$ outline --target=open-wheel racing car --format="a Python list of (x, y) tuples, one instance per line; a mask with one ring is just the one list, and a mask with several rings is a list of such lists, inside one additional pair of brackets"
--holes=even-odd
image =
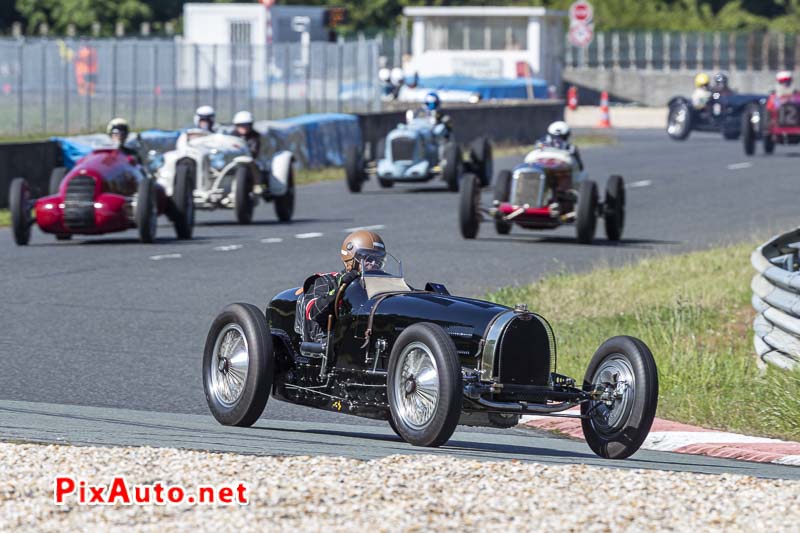
[(210, 210), (221, 208), (233, 208), (239, 224), (247, 224), (252, 221), (253, 211), (259, 197), (265, 201), (274, 203), (275, 213), (281, 222), (291, 221), (294, 208), (295, 190), (293, 170), (293, 157), (291, 151), (281, 151), (275, 154), (269, 163), (253, 159), (244, 140), (236, 136), (199, 129), (190, 129), (181, 135), (174, 150), (162, 154), (150, 153), (150, 163), (156, 174), (158, 181), (170, 193), (179, 179), (187, 175), (194, 185), (194, 205), (196, 209)]
[(35, 199), (25, 178), (15, 178), (11, 183), (9, 197), (14, 239), (19, 246), (29, 244), (31, 228), (36, 223), (43, 232), (54, 234), (58, 240), (68, 240), (74, 234), (96, 235), (137, 228), (140, 240), (146, 243), (154, 242), (157, 229), (157, 216), (164, 214), (172, 221), (178, 238), (190, 239), (193, 231), (194, 216), (189, 176), (179, 178), (170, 194), (144, 171), (134, 157), (114, 148), (98, 148), (81, 158), (71, 170), (59, 166), (51, 172), (48, 196)]
[[(203, 384), (208, 405), (214, 417), (224, 425), (249, 426), (257, 422), (270, 396), (291, 403), (387, 421), (402, 439), (417, 446), (438, 446), (446, 443), (458, 425), (512, 428), (523, 414), (580, 416), (585, 437), (593, 452), (605, 458), (624, 458), (634, 453), (646, 438), (654, 418), (659, 393), (656, 363), (648, 347), (636, 338), (620, 336), (607, 339), (592, 356), (582, 383), (556, 373), (556, 344), (553, 331), (545, 319), (520, 305), (513, 309), (494, 303), (450, 295), (443, 285), (428, 283), (423, 290), (411, 288), (403, 279), (399, 263), (387, 254), (380, 271), (362, 272), (353, 282), (341, 284), (321, 342), (303, 341), (304, 288), (293, 288), (277, 294), (263, 311), (250, 304), (237, 303), (227, 306), (214, 320), (208, 334), (203, 357)], [(564, 412), (579, 405), (581, 414)]]
[(598, 216), (604, 217), (606, 234), (609, 240), (618, 241), (622, 236), (625, 218), (625, 191), (623, 177), (612, 174), (607, 183), (604, 202), (600, 202), (596, 183), (585, 176), (568, 150), (558, 147), (540, 143), (527, 155), (523, 163), (511, 170), (500, 170), (495, 181), (493, 202), (490, 207), (481, 206), (480, 184), (474, 176), (466, 177), (462, 186), (459, 211), (460, 230), (464, 238), (471, 239), (477, 236), (481, 220), (493, 220), (497, 234), (507, 235), (514, 224), (526, 229), (554, 229), (565, 223), (575, 223), (578, 243), (590, 244), (594, 238)]
[(431, 118), (408, 110), (406, 123), (399, 124), (387, 136), (365, 150), (355, 144), (345, 149), (345, 165), (346, 181), (350, 191), (356, 193), (361, 191), (364, 182), (374, 175), (382, 188), (390, 188), (396, 183), (414, 183), (442, 179), (450, 191), (458, 191), (462, 177), (466, 171), (478, 176), (482, 186), (489, 186), (492, 176), (492, 149), (488, 139), (481, 137), (472, 142), (468, 150), (469, 159), (465, 160), (461, 148), (453, 138), (447, 120), (437, 124)]
[(758, 101), (764, 95), (713, 92), (707, 105), (701, 109), (696, 109), (689, 98), (678, 96), (672, 98), (668, 103), (667, 134), (674, 140), (682, 141), (686, 139), (692, 131), (710, 132), (721, 133), (726, 140), (738, 140), (742, 132), (742, 117), (748, 105)]
[(776, 144), (800, 144), (800, 93), (796, 92), (790, 95), (779, 96), (774, 93), (756, 103), (751, 104), (747, 109), (742, 118), (743, 138), (744, 151), (746, 155), (754, 155), (757, 140), (763, 141), (764, 154), (772, 155)]

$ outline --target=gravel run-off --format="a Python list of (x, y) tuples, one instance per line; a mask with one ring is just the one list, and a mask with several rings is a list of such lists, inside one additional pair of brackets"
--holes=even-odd
[[(626, 470), (576, 465), (548, 465), (514, 462), (484, 462), (429, 456), (393, 456), (370, 462), (331, 457), (273, 457), (208, 453), (159, 448), (112, 448), (0, 443), (0, 530), (43, 531), (85, 530), (138, 531), (205, 530), (224, 531), (403, 531), (459, 529), (489, 531), (528, 530), (587, 531), (795, 531), (800, 520), (800, 482), (762, 479), (732, 475), (713, 475), (643, 470)], [(93, 485), (107, 485), (114, 476), (124, 475), (128, 484), (183, 485), (189, 492), (204, 484), (248, 484), (249, 505), (146, 505), (81, 506), (70, 496), (61, 507), (52, 502), (55, 475), (72, 475)]]

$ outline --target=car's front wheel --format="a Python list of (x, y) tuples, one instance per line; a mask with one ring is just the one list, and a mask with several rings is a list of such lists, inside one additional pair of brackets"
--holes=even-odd
[(176, 167), (174, 186), (172, 199), (173, 221), (174, 228), (178, 239), (191, 239), (193, 232), (194, 221), (195, 217), (194, 208), (194, 177), (193, 166), (185, 163), (179, 163)]
[(481, 188), (479, 178), (473, 174), (468, 174), (463, 178), (463, 182), (460, 195), (459, 220), (460, 230), (463, 238), (468, 239), (474, 239), (478, 234), (480, 223), (480, 216), (479, 211)]
[(597, 216), (598, 194), (597, 187), (594, 181), (587, 179), (580, 184), (577, 212), (577, 216), (576, 225), (578, 242), (584, 244), (591, 244), (594, 238), (596, 228)]
[(654, 420), (658, 397), (658, 376), (656, 364), (651, 352), (644, 342), (634, 337), (618, 336), (609, 339), (601, 345), (594, 355), (587, 369), (584, 380), (584, 391), (602, 391), (604, 398), (586, 402), (581, 405), (582, 429), (588, 445), (598, 456), (611, 459), (623, 459), (635, 453), (646, 439)]
[(252, 220), (254, 207), (253, 199), (251, 194), (253, 189), (253, 179), (249, 166), (245, 164), (240, 164), (235, 168), (234, 184), (235, 188), (234, 199), (234, 204), (236, 217), (238, 224), (250, 224)]
[(398, 434), (411, 445), (433, 447), (445, 444), (455, 430), (461, 413), (463, 388), (460, 364), (454, 343), (442, 328), (436, 324), (423, 322), (412, 325), (402, 332), (395, 343), (389, 360), (387, 393), (392, 418)]
[(14, 239), (17, 245), (27, 245), (30, 239), (33, 220), (31, 212), (32, 206), (32, 197), (29, 186), (25, 179), (21, 178), (14, 178), (11, 183), (9, 193), (9, 203), (11, 214), (11, 220)]
[(604, 208), (605, 229), (607, 237), (610, 241), (620, 241), (624, 229), (625, 215), (625, 194), (624, 181), (621, 175), (612, 175), (609, 179), (606, 188)]
[(689, 136), (692, 126), (691, 121), (692, 119), (691, 110), (686, 102), (681, 101), (670, 106), (667, 121), (667, 133), (672, 139), (680, 141), (684, 140)]
[[(510, 198), (512, 175), (511, 171), (507, 170), (501, 170), (498, 174), (494, 190), (494, 200), (499, 203), (504, 203), (509, 202)], [(512, 227), (512, 223), (499, 219), (495, 219), (495, 228), (497, 233), (501, 235), (506, 235), (510, 233)]]
[(361, 192), (364, 180), (363, 160), (361, 151), (357, 145), (350, 145), (345, 150), (345, 156), (344, 160), (345, 166), (346, 183), (350, 192), (355, 193)]
[(460, 147), (454, 142), (450, 142), (443, 148), (442, 176), (449, 190), (453, 192), (458, 192), (459, 188), (459, 183), (462, 171), (462, 155)]
[(274, 198), (274, 207), (276, 215), (279, 221), (284, 222), (290, 222), (293, 215), (295, 200), (295, 193), (294, 172), (293, 165), (290, 164), (287, 178), (286, 191), (284, 195)]
[(743, 114), (742, 121), (742, 134), (744, 151), (746, 155), (753, 155), (755, 151), (756, 139), (756, 134), (754, 124), (752, 123), (754, 112), (751, 108)]
[(136, 216), (136, 224), (138, 229), (140, 241), (144, 243), (151, 243), (155, 240), (157, 228), (157, 215), (155, 183), (149, 179), (145, 179), (140, 182), (137, 195)]
[(765, 154), (769, 155), (773, 154), (775, 147), (775, 139), (770, 135), (768, 134), (764, 136), (763, 145), (764, 150)]
[(223, 425), (250, 427), (259, 418), (267, 403), (273, 380), (274, 366), (274, 355), (270, 329), (262, 312), (252, 304), (234, 303), (226, 307), (215, 319), (208, 333), (203, 356), (203, 383), (207, 402), (212, 415)]

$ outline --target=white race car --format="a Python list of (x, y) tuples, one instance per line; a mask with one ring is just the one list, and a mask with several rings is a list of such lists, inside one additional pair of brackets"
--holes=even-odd
[(294, 195), (293, 156), (290, 151), (278, 151), (269, 162), (257, 160), (252, 157), (244, 140), (235, 136), (198, 129), (190, 129), (180, 135), (175, 150), (161, 154), (151, 151), (148, 155), (150, 168), (154, 171), (158, 181), (166, 190), (168, 195), (173, 194), (174, 183), (181, 182), (175, 178), (183, 174), (190, 176), (194, 186), (194, 208), (208, 210), (220, 208), (231, 208), (235, 210), (237, 222), (248, 225), (252, 220), (253, 210), (260, 197), (268, 202), (273, 201), (278, 219), (283, 222), (291, 220), (294, 207)]

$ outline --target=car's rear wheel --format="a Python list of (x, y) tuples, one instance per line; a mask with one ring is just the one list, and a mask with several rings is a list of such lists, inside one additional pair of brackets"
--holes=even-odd
[(454, 142), (449, 142), (444, 146), (443, 153), (443, 165), (442, 176), (450, 191), (455, 192), (459, 191), (459, 182), (461, 178), (462, 168), (462, 155), (460, 147)]
[(274, 198), (274, 207), (276, 215), (279, 221), (284, 222), (288, 222), (292, 219), (295, 201), (295, 194), (294, 171), (293, 165), (290, 165), (288, 173), (286, 186), (287, 186), (285, 195)]
[(479, 204), (480, 206), (480, 194), (481, 188), (479, 178), (473, 174), (469, 173), (464, 176), (460, 194), (459, 221), (461, 234), (466, 239), (474, 239), (478, 234), (480, 223)]
[(624, 229), (625, 215), (625, 194), (624, 181), (621, 175), (611, 175), (606, 185), (605, 201), (604, 207), (605, 230), (608, 239), (612, 241), (619, 241), (622, 235)]
[(764, 136), (763, 142), (763, 146), (765, 154), (769, 155), (773, 154), (775, 147), (775, 139), (770, 135), (768, 134)]
[[(507, 203), (510, 199), (510, 191), (512, 176), (511, 170), (501, 170), (498, 174), (494, 190), (494, 201), (501, 203)], [(512, 223), (501, 220), (495, 219), (495, 228), (497, 233), (501, 235), (506, 235), (510, 233), (512, 227)]]
[(345, 151), (345, 167), (346, 181), (349, 191), (353, 193), (357, 193), (361, 192), (364, 180), (364, 164), (360, 148), (355, 145), (349, 145)]
[(157, 228), (157, 215), (155, 183), (150, 179), (146, 178), (140, 182), (137, 195), (136, 218), (136, 223), (139, 234), (140, 241), (144, 243), (152, 243), (155, 239)]
[(488, 187), (491, 183), (493, 172), (493, 161), (492, 148), (489, 140), (485, 137), (480, 137), (472, 142), (471, 151), (471, 158), (475, 173), (479, 176), (481, 187)]
[(191, 239), (193, 230), (195, 216), (194, 205), (194, 177), (193, 166), (184, 162), (181, 162), (176, 165), (176, 170), (172, 200), (173, 223), (178, 239)]
[(274, 356), (272, 340), (269, 327), (263, 314), (258, 308), (250, 304), (236, 303), (227, 306), (216, 318), (208, 333), (203, 356), (203, 382), (207, 403), (212, 414), (222, 425), (249, 427), (257, 421), (266, 406), (272, 385), (274, 370)]
[(31, 227), (33, 223), (32, 208), (32, 197), (28, 183), (23, 178), (17, 177), (12, 180), (9, 191), (9, 204), (11, 213), (12, 231), (15, 243), (20, 246), (28, 244), (31, 236)]
[(623, 459), (635, 453), (646, 439), (654, 420), (658, 398), (658, 374), (656, 364), (652, 354), (644, 342), (633, 337), (619, 336), (608, 339), (602, 344), (594, 355), (587, 369), (584, 380), (584, 390), (593, 390), (602, 387), (608, 392), (609, 399), (585, 402), (581, 406), (582, 427), (587, 443), (594, 452), (601, 457), (612, 459)]
[(593, 180), (586, 179), (580, 184), (576, 221), (577, 239), (579, 243), (586, 244), (591, 244), (594, 238), (596, 229), (597, 215), (598, 193), (596, 184)]
[(55, 167), (51, 172), (50, 176), (49, 185), (49, 194), (54, 195), (58, 194), (60, 189), (60, 185), (63, 179), (67, 172), (67, 169), (64, 167)]
[(253, 178), (249, 166), (245, 164), (241, 164), (236, 166), (234, 178), (234, 184), (235, 188), (234, 195), (234, 204), (236, 217), (238, 224), (251, 224), (253, 215), (254, 205), (251, 193), (253, 189)]
[(461, 413), (463, 388), (460, 364), (454, 343), (442, 328), (435, 324), (422, 322), (412, 325), (401, 333), (393, 347), (388, 366), (388, 398), (391, 414), (398, 433), (403, 439), (413, 445), (435, 447), (445, 444), (455, 430)]
[(670, 106), (667, 121), (667, 134), (674, 140), (682, 141), (686, 139), (690, 133), (692, 125), (692, 119), (691, 110), (686, 102), (681, 101)]

